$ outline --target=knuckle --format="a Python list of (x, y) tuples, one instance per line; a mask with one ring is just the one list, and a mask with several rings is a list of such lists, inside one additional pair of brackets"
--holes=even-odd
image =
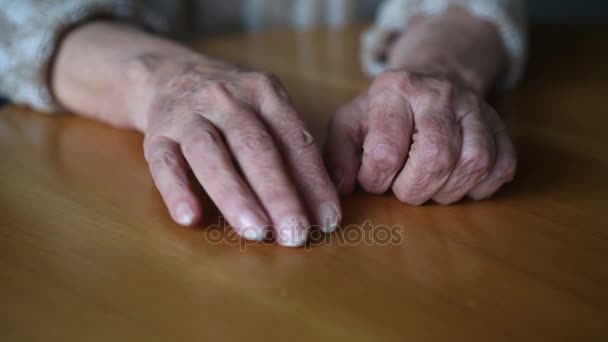
[(424, 204), (424, 201), (419, 199), (412, 195), (412, 193), (403, 187), (398, 185), (399, 184), (395, 183), (392, 188), (393, 192), (395, 196), (400, 202), (405, 203), (409, 205), (415, 206), (419, 206)]
[(453, 92), (455, 91), (455, 87), (454, 83), (449, 80), (445, 79), (439, 79), (433, 78), (435, 79), (430, 79), (429, 81), (431, 88), (435, 90), (437, 94), (438, 94), (443, 97), (450, 97)]
[(411, 74), (406, 71), (387, 71), (377, 76), (377, 82), (383, 86), (395, 89), (401, 89), (405, 88), (410, 84)]
[(385, 140), (385, 142), (376, 145), (371, 153), (370, 157), (373, 162), (372, 169), (387, 170), (393, 170), (399, 167), (399, 163), (400, 159), (398, 155), (398, 152), (394, 145)]
[(295, 128), (291, 128), (286, 130), (280, 134), (283, 140), (290, 149), (297, 150), (303, 150), (315, 145), (315, 140), (314, 138), (308, 131), (301, 127), (297, 127)]
[(259, 115), (255, 112), (244, 106), (238, 106), (233, 109), (233, 111), (224, 117), (222, 126), (225, 131), (234, 131), (239, 132), (248, 130), (252, 127), (257, 127), (259, 120)]
[(204, 146), (214, 145), (218, 145), (222, 142), (222, 138), (219, 133), (214, 130), (205, 128), (205, 129), (196, 130), (196, 132), (192, 133), (183, 140), (182, 147), (183, 151), (185, 155), (194, 155), (197, 149), (199, 149)]
[(210, 81), (210, 83), (203, 88), (200, 93), (201, 97), (206, 98), (211, 101), (217, 101), (223, 103), (227, 103), (232, 102), (233, 98), (232, 98), (231, 94), (224, 83), (220, 81)]
[(450, 81), (445, 79), (437, 78), (426, 78), (421, 86), (418, 90), (420, 96), (424, 101), (425, 103), (439, 105), (446, 108), (452, 108), (452, 103), (453, 95), (455, 91), (455, 85)]
[(472, 149), (463, 151), (462, 160), (462, 165), (464, 169), (473, 174), (485, 174), (490, 171), (491, 163), (491, 154), (487, 149), (483, 148), (476, 148)]
[(420, 125), (425, 127), (429, 134), (433, 139), (440, 140), (450, 136), (454, 128), (454, 126), (458, 126), (458, 123), (452, 115), (447, 116), (445, 115), (437, 116), (439, 115), (424, 115), (419, 120)]
[(167, 82), (163, 84), (166, 88), (175, 92), (181, 92), (190, 91), (201, 83), (198, 75), (190, 73), (185, 73), (181, 74), (174, 75), (167, 80)]
[(514, 178), (516, 171), (517, 164), (515, 158), (509, 158), (497, 165), (497, 171), (499, 174), (499, 176), (491, 181), (491, 184), (487, 186), (482, 189), (478, 189), (473, 191), (467, 195), (474, 200), (484, 200), (489, 198), (500, 189), (501, 186), (510, 181)]
[(258, 87), (263, 90), (274, 90), (280, 83), (279, 79), (274, 74), (266, 72), (255, 72), (251, 73), (249, 77), (251, 78), (254, 84)]
[(468, 112), (480, 112), (486, 107), (484, 101), (480, 97), (480, 96), (472, 91), (466, 90), (461, 97), (462, 105)]
[(156, 135), (150, 134), (146, 134), (144, 137), (143, 143), (144, 157), (146, 161), (152, 160), (151, 159), (151, 155), (155, 152), (158, 141), (164, 138), (157, 137)]
[(451, 150), (447, 143), (434, 142), (426, 144), (419, 149), (419, 167), (424, 172), (436, 175), (443, 175), (448, 173), (453, 166), (454, 158)]
[(152, 170), (157, 171), (164, 169), (169, 169), (173, 170), (179, 167), (180, 164), (175, 154), (165, 150), (158, 150), (160, 151), (153, 152), (150, 157), (148, 162)]
[(254, 155), (259, 153), (263, 151), (267, 151), (273, 148), (274, 144), (271, 136), (266, 132), (262, 130), (244, 130), (246, 131), (236, 132), (237, 138), (235, 141), (235, 148), (242, 153)]

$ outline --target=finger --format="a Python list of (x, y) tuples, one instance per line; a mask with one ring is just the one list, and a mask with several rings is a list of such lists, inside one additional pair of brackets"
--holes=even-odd
[(420, 111), (414, 113), (415, 119), (416, 131), (413, 135), (408, 159), (403, 169), (396, 179), (393, 185), (393, 191), (400, 200), (411, 205), (422, 205), (434, 196), (445, 184), (454, 167), (459, 155), (462, 142), (460, 128), (455, 116), (447, 106), (434, 106), (427, 103), (422, 106)]
[(222, 132), (233, 155), (236, 159), (250, 186), (259, 199), (274, 224), (277, 235), (277, 242), (282, 245), (294, 247), (303, 245), (306, 241), (310, 226), (303, 203), (300, 199), (296, 188), (289, 178), (279, 152), (276, 148), (274, 140), (256, 114), (247, 108), (243, 108), (224, 87), (218, 86), (214, 91), (215, 104), (217, 112), (210, 115), (210, 119)]
[(165, 137), (154, 137), (147, 138), (144, 144), (144, 155), (149, 166), (154, 182), (162, 197), (174, 221), (179, 224), (185, 226), (190, 226), (194, 225), (200, 221), (203, 213), (200, 201), (192, 190), (190, 186), (186, 171), (187, 165), (182, 155), (178, 144), (174, 141)]
[(409, 148), (412, 129), (412, 117), (409, 104), (403, 96), (395, 90), (384, 86), (378, 87), (372, 86), (369, 93), (369, 114), (368, 129), (363, 146), (362, 166), (358, 176), (359, 183), (367, 192), (376, 193), (383, 193), (391, 186), (396, 175), (403, 167)]
[(496, 133), (496, 140), (497, 152), (496, 161), (489, 175), (471, 190), (468, 195), (473, 199), (478, 200), (489, 198), (493, 195), (506, 183), (510, 182), (514, 178), (517, 166), (517, 162), (515, 149), (505, 130), (501, 130)]
[(487, 177), (494, 163), (496, 155), (496, 146), (492, 130), (485, 122), (479, 111), (475, 110), (467, 113), (460, 119), (463, 141), (459, 159), (455, 168), (450, 175), (446, 183), (443, 187), (432, 199), (441, 204), (448, 204), (457, 202), (465, 196), (479, 183)]
[(492, 108), (487, 105), (487, 118), (488, 124), (494, 133), (496, 146), (496, 160), (488, 176), (472, 189), (468, 194), (472, 199), (479, 200), (491, 197), (495, 193), (506, 183), (510, 182), (515, 176), (517, 165), (517, 158), (515, 149), (503, 123), (497, 112)]
[(339, 109), (334, 116), (330, 124), (329, 131), (325, 145), (325, 160), (333, 181), (339, 193), (343, 195), (351, 194), (355, 190), (357, 178), (360, 169), (361, 161), (361, 152), (363, 141), (363, 129), (365, 117), (367, 113), (367, 94), (363, 94)]
[(228, 143), (248, 182), (271, 218), (277, 232), (277, 241), (281, 244), (287, 246), (299, 246), (305, 243), (310, 225), (303, 205), (298, 195), (297, 190), (289, 178), (280, 156), (274, 145), (274, 141), (261, 122), (251, 113), (242, 113), (223, 126), (222, 130), (227, 138)]
[(196, 177), (227, 220), (239, 235), (250, 240), (262, 241), (270, 231), (271, 223), (256, 197), (246, 183), (239, 175), (225, 146), (221, 136), (211, 124), (203, 118), (197, 117), (198, 121), (191, 123), (184, 133), (180, 140), (182, 150)]
[(333, 232), (341, 221), (341, 215), (339, 197), (323, 163), (320, 153), (311, 134), (306, 130), (305, 125), (301, 120), (287, 98), (277, 88), (282, 87), (270, 79), (262, 78), (262, 85), (257, 88), (259, 92), (258, 104), (260, 116), (281, 148), (285, 161), (302, 198), (321, 229), (325, 232)]

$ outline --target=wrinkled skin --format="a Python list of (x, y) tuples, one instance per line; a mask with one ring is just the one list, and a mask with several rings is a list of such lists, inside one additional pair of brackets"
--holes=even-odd
[(439, 74), (426, 74), (401, 70), (388, 71), (376, 78), (370, 88), (353, 101), (340, 108), (332, 121), (326, 149), (326, 157), (330, 173), (343, 194), (351, 193), (358, 182), (364, 190), (373, 193), (382, 193), (391, 189), (400, 201), (413, 205), (420, 205), (430, 200), (443, 204), (455, 203), (466, 196), (478, 200), (490, 197), (504, 184), (513, 179), (516, 168), (516, 155), (511, 141), (500, 118), (478, 93), (461, 81)]
[(265, 73), (242, 71), (225, 64), (165, 61), (147, 58), (144, 62), (145, 67), (154, 69), (153, 77), (150, 81), (154, 93), (148, 109), (144, 147), (145, 153), (154, 181), (174, 219), (184, 225), (193, 225), (202, 216), (200, 200), (191, 189), (187, 176), (189, 167), (210, 197), (241, 236), (254, 240), (262, 240), (272, 231), (279, 243), (286, 246), (296, 246), (304, 244), (310, 225), (320, 225), (322, 230), (329, 232), (335, 229), (341, 217), (338, 195), (325, 169), (322, 159), (313, 139), (291, 104), (282, 84), (274, 77)]
[[(117, 127), (136, 130), (145, 134), (144, 150), (154, 181), (175, 222), (186, 226), (195, 225), (203, 216), (201, 200), (192, 191), (187, 174), (190, 170), (236, 231), (245, 238), (259, 241), (272, 232), (278, 243), (287, 246), (301, 246), (313, 224), (328, 232), (334, 230), (341, 220), (339, 199), (313, 140), (290, 102), (282, 85), (271, 75), (243, 70), (195, 52), (176, 42), (147, 33), (127, 24), (110, 21), (92, 21), (69, 32), (61, 42), (51, 73), (53, 93), (64, 108)], [(401, 201), (418, 206), (430, 200), (445, 204), (453, 203), (466, 196), (476, 199), (488, 198), (513, 177), (516, 167), (514, 149), (496, 112), (484, 102), (483, 97), (508, 67), (508, 59), (499, 34), (492, 24), (455, 7), (440, 15), (418, 18), (410, 23), (406, 32), (397, 36), (388, 51), (378, 51), (380, 56), (385, 55), (390, 70), (375, 78), (369, 89), (339, 110), (332, 120), (326, 153), (328, 168), (342, 194), (352, 193), (357, 183), (366, 191), (378, 194), (391, 189)]]

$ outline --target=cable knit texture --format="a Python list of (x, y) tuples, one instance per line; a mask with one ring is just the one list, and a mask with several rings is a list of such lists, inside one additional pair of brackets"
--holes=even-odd
[[(68, 28), (100, 15), (136, 21), (159, 32), (166, 32), (179, 22), (179, 7), (185, 0), (176, 0), (170, 3), (158, 0), (0, 0), (0, 95), (7, 95), (13, 102), (24, 104), (45, 112), (53, 112), (59, 109), (53, 100), (48, 85), (49, 66), (61, 36)], [(371, 75), (376, 75), (386, 68), (379, 58), (388, 48), (385, 37), (389, 34), (406, 30), (409, 19), (418, 14), (437, 15), (452, 5), (458, 5), (475, 15), (489, 20), (497, 26), (509, 54), (511, 63), (505, 84), (512, 85), (519, 79), (523, 66), (525, 54), (525, 21), (523, 0), (385, 0), (381, 5), (375, 25), (363, 35), (362, 58), (364, 69)], [(272, 21), (279, 25), (303, 28), (321, 24), (337, 26), (345, 24), (352, 19), (357, 9), (366, 8), (372, 0), (230, 0), (232, 6), (218, 6), (218, 0), (190, 0), (198, 4), (194, 8), (204, 9), (203, 18), (210, 17), (217, 21), (238, 19), (244, 22), (242, 26), (254, 30), (269, 26), (263, 22)], [(280, 6), (282, 15), (275, 13), (269, 18), (265, 13)], [(219, 13), (209, 13), (217, 8)], [(287, 18), (280, 21), (270, 19)]]

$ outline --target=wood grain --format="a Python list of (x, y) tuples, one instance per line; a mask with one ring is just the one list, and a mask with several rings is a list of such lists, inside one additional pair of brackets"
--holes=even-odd
[[(0, 341), (11, 341), (324, 340), (379, 341), (608, 341), (608, 147), (606, 98), (608, 94), (608, 27), (535, 27), (532, 32), (531, 61), (527, 79), (518, 90), (499, 96), (493, 101), (515, 135), (521, 159), (518, 177), (492, 200), (447, 206), (409, 207), (389, 195), (375, 196), (358, 193), (343, 200), (346, 232), (368, 232), (367, 221), (376, 226), (400, 227), (403, 239), (399, 244), (342, 243), (335, 233), (330, 243), (296, 251), (272, 245), (239, 246), (236, 242), (214, 243), (214, 229), (205, 227), (217, 223), (218, 214), (211, 209), (201, 229), (182, 229), (172, 223), (151, 180), (141, 152), (142, 137), (72, 116), (47, 117), (16, 106), (0, 111)], [(359, 72), (357, 47), (359, 27), (339, 31), (283, 32), (202, 40), (194, 45), (202, 51), (252, 67), (272, 70), (284, 80), (296, 103), (320, 141), (330, 114), (343, 102), (365, 88), (369, 81)]]

